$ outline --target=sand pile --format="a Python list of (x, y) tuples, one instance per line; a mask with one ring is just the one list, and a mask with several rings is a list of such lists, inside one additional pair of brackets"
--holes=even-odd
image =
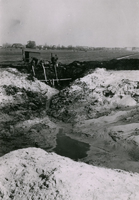
[[(11, 104), (18, 104), (18, 101), (24, 102), (25, 98), (22, 97), (23, 92), (25, 91), (31, 92), (37, 94), (37, 93), (42, 95), (47, 98), (45, 99), (49, 99), (55, 94), (59, 92), (55, 89), (43, 83), (36, 79), (33, 80), (35, 81), (29, 80), (27, 74), (20, 73), (18, 70), (9, 68), (7, 69), (0, 69), (0, 84), (1, 82), (0, 89), (0, 107), (3, 107), (4, 105)], [(8, 86), (8, 92), (10, 89), (10, 93), (6, 94), (8, 93), (5, 91)]]
[(63, 90), (52, 98), (50, 114), (54, 116), (65, 121), (73, 121), (73, 119), (81, 118), (82, 119), (96, 118), (101, 115), (105, 115), (108, 110), (118, 107), (136, 106), (139, 100), (139, 79), (135, 81), (139, 76), (139, 72), (131, 71), (127, 71), (131, 75), (129, 80), (126, 77), (126, 72), (119, 71), (117, 74), (113, 71), (107, 71), (104, 69), (96, 69), (93, 73), (86, 76), (80, 79), (75, 80), (71, 85), (71, 86)]
[[(139, 178), (137, 174), (121, 171), (124, 170), (138, 172), (139, 156), (138, 157), (139, 145), (139, 128), (138, 124), (139, 114), (138, 102), (139, 88), (139, 75), (138, 71), (117, 71), (107, 71), (103, 69), (99, 69), (75, 81), (68, 87), (59, 92), (35, 79), (31, 80), (24, 74), (12, 69), (0, 69), (0, 78), (1, 84), (0, 88), (1, 102), (0, 107), (1, 111), (0, 120), (0, 154), (1, 156), (13, 150), (30, 147), (38, 147), (47, 151), (34, 148), (25, 149), (12, 152), (0, 158), (0, 198), (5, 199), (50, 199), (73, 199), (77, 200), (81, 199), (85, 200), (90, 199), (138, 199), (138, 182)], [(48, 154), (48, 151), (53, 151), (57, 144), (57, 135), (61, 134), (62, 129), (62, 134), (76, 140), (77, 144), (79, 141), (89, 144), (89, 149), (86, 153), (86, 157), (79, 159), (79, 164), (63, 157), (58, 156), (54, 153)], [(81, 161), (97, 166), (123, 170), (114, 170), (91, 166), (81, 163)], [(53, 116), (59, 119), (54, 119), (50, 116)], [(76, 151), (76, 147), (71, 151)], [(48, 109), (50, 102), (50, 109)]]
[(45, 149), (50, 148), (54, 145), (55, 146), (56, 141), (55, 136), (57, 132), (57, 127), (51, 122), (47, 116), (47, 110), (49, 106), (49, 102), (51, 98), (54, 94), (58, 93), (58, 90), (52, 88), (36, 79), (30, 81), (27, 74), (20, 73), (18, 70), (9, 68), (7, 69), (0, 69), (0, 129), (0, 156), (13, 150), (25, 147), (30, 147), (38, 146)]
[(53, 153), (48, 153), (40, 149), (33, 148), (25, 149), (14, 151), (0, 158), (0, 198), (7, 200), (11, 199), (16, 200), (24, 199), (45, 200), (43, 199), (50, 200), (56, 199), (59, 200), (79, 200), (104, 199), (109, 200), (118, 199), (127, 200), (125, 199), (138, 200), (139, 198), (139, 175), (127, 172), (120, 170), (114, 170), (108, 169), (92, 166), (82, 163), (78, 163), (66, 158), (57, 155)]
[(118, 168), (129, 171), (139, 172), (138, 166), (139, 162), (138, 149), (139, 151), (139, 134), (138, 130), (139, 108), (138, 104), (139, 90), (139, 71), (107, 71), (104, 69), (96, 69), (94, 72), (74, 81), (69, 87), (63, 90), (52, 98), (49, 111), (50, 115), (61, 120), (72, 124), (72, 130), (69, 136), (89, 144), (90, 146), (87, 157), (82, 159), (82, 161), (99, 166), (103, 166), (111, 168)]

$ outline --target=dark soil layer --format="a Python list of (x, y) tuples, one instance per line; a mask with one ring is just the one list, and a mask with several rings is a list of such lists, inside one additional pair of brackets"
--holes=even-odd
[[(57, 70), (58, 79), (62, 79), (71, 78), (71, 80), (61, 81), (59, 83), (55, 82), (55, 87), (59, 89), (63, 89), (64, 87), (68, 86), (70, 82), (78, 78), (80, 78), (89, 73), (93, 70), (97, 68), (105, 68), (108, 70), (139, 70), (139, 59), (128, 59), (116, 60), (114, 59), (110, 61), (102, 61), (104, 62), (96, 61), (85, 61), (83, 62), (75, 61), (67, 65), (59, 63), (59, 67), (58, 65)], [(19, 63), (17, 64), (11, 64), (10, 67), (15, 68), (22, 72), (28, 73), (30, 74), (29, 79), (32, 79), (33, 74), (32, 73), (32, 69), (31, 64), (26, 65)], [(46, 65), (46, 72), (47, 80), (49, 80), (56, 79), (55, 72), (52, 66), (50, 65)], [(41, 80), (45, 80), (43, 69), (41, 65), (37, 65), (36, 67), (35, 65), (35, 75), (37, 79)], [(47, 85), (48, 84), (52, 86), (52, 82), (51, 81), (47, 81)], [(6, 67), (8, 65), (4, 64), (6, 65), (2, 65), (2, 67)]]

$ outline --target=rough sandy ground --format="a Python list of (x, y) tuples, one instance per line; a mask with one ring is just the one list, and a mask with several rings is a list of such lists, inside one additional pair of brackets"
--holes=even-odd
[[(15, 101), (14, 96), (9, 96), (5, 94), (5, 91), (3, 87), (4, 85), (8, 86), (10, 85), (15, 86), (21, 88), (23, 88), (29, 91), (37, 92), (41, 92), (42, 94), (46, 95), (46, 96), (49, 100), (53, 95), (57, 93), (57, 90), (52, 88), (49, 86), (41, 82), (36, 79), (33, 81), (27, 79), (27, 75), (22, 73), (21, 73), (15, 69), (10, 68), (8, 69), (0, 69), (0, 107), (8, 103), (18, 103), (16, 102)], [(20, 93), (19, 95), (21, 95)]]
[(51, 122), (47, 116), (47, 110), (49, 106), (49, 101), (54, 94), (58, 93), (59, 91), (41, 82), (36, 79), (32, 80), (29, 80), (27, 74), (21, 73), (15, 69), (7, 68), (9, 69), (0, 69), (0, 147), (1, 145), (0, 151), (0, 155), (3, 155), (8, 152), (17, 149), (25, 147), (33, 146), (37, 146), (44, 147), (47, 149), (55, 145), (56, 141), (55, 136), (58, 130), (56, 125), (52, 122)]
[(0, 198), (6, 200), (12, 199), (15, 200), (28, 199), (39, 200), (54, 200), (52, 199), (61, 200), (94, 200), (98, 199), (111, 200), (128, 200), (126, 199), (135, 200), (139, 200), (139, 175), (127, 172), (120, 170), (114, 170), (92, 166), (82, 163), (75, 162), (67, 158), (62, 157), (57, 155), (53, 153), (48, 153), (40, 149), (30, 148), (21, 150), (14, 151), (0, 158), (0, 185), (1, 189), (0, 194)]
[[(60, 119), (65, 120), (62, 117), (63, 113), (73, 116), (67, 121), (71, 121), (73, 117), (79, 121), (81, 117), (81, 119), (95, 118), (102, 114), (103, 116), (103, 112), (107, 112), (111, 109), (115, 109), (121, 106), (136, 106), (138, 102), (139, 88), (139, 84), (137, 80), (139, 73), (138, 71), (132, 71), (124, 72), (126, 71), (111, 72), (106, 71), (103, 69), (99, 69), (95, 71), (95, 72), (75, 81), (70, 87), (63, 90), (57, 95), (53, 97), (51, 108), (52, 108), (51, 113)], [(63, 104), (63, 106), (60, 105)]]
[(55, 117), (66, 122), (72, 123), (72, 133), (68, 133), (65, 129), (65, 133), (76, 139), (89, 143), (91, 147), (87, 157), (81, 160), (91, 164), (113, 168), (118, 168), (130, 171), (139, 172), (138, 164), (139, 158), (138, 154), (139, 146), (139, 133), (138, 129), (139, 111), (138, 105), (139, 89), (139, 71), (107, 71), (103, 69), (97, 69), (93, 73), (75, 81), (71, 86), (63, 90), (57, 95), (53, 97), (50, 107), (50, 113)]
[[(0, 69), (0, 145), (0, 154), (1, 156), (11, 151), (22, 148), (31, 147), (39, 147), (47, 151), (52, 151), (56, 144), (56, 137), (58, 132), (62, 129), (63, 133), (73, 138), (90, 144), (90, 149), (87, 153), (87, 157), (79, 160), (93, 165), (92, 167), (82, 163), (76, 163), (68, 159), (63, 158), (53, 154), (48, 154), (38, 149), (21, 150), (9, 154), (1, 158), (0, 164), (1, 180), (1, 197), (5, 195), (3, 199), (27, 199), (26, 196), (34, 195), (32, 199), (39, 199), (39, 194), (41, 199), (84, 199), (139, 199), (138, 193), (138, 174), (127, 173), (120, 170), (118, 171), (93, 166), (98, 166), (135, 172), (139, 172), (139, 127), (138, 123), (139, 117), (138, 99), (139, 95), (139, 71), (106, 71), (103, 69), (98, 69), (91, 74), (77, 80), (58, 94), (58, 91), (37, 80), (28, 80), (27, 75), (21, 73), (16, 70), (10, 69)], [(24, 184), (25, 190), (21, 189)]]

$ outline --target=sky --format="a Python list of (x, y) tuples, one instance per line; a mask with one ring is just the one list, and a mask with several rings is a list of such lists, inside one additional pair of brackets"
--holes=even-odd
[(139, 0), (0, 0), (0, 45), (7, 43), (18, 43), (27, 44), (27, 41), (31, 40), (36, 42), (37, 45), (42, 45), (46, 44), (51, 45), (62, 45), (66, 46), (70, 45), (77, 46), (106, 47), (139, 47)]

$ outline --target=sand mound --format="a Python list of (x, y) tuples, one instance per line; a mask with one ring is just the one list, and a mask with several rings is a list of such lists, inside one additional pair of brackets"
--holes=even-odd
[(57, 132), (56, 127), (49, 119), (47, 116), (47, 109), (49, 106), (49, 102), (51, 98), (54, 94), (58, 93), (58, 90), (52, 88), (36, 79), (32, 80), (29, 80), (28, 74), (21, 73), (15, 69), (7, 68), (9, 69), (0, 69), (0, 129), (0, 156), (13, 150), (32, 146), (38, 146), (45, 149), (49, 147), (50, 148), (54, 146), (56, 142), (55, 136)]
[(128, 199), (135, 200), (139, 199), (139, 185), (138, 183), (139, 179), (139, 175), (122, 171), (123, 170), (114, 170), (102, 168), (97, 167), (88, 165), (83, 163), (78, 163), (71, 160), (57, 155), (53, 153), (48, 153), (40, 149), (33, 148), (25, 149), (14, 151), (0, 158), (0, 198), (7, 200), (12, 199), (16, 200), (25, 199), (32, 199), (36, 200), (41, 199), (51, 200), (55, 199), (60, 200), (79, 200), (104, 199), (108, 200), (119, 199)]
[[(27, 78), (27, 74), (20, 73), (18, 70), (9, 68), (7, 69), (0, 69), (0, 84), (1, 82), (0, 89), (0, 107), (3, 106), (4, 106), (8, 103), (12, 103), (13, 104), (18, 102), (14, 100), (21, 99), (24, 101), (24, 100), (22, 97), (22, 93), (21, 89), (23, 89), (26, 91), (31, 91), (35, 93), (40, 93), (44, 96), (49, 99), (55, 94), (59, 91), (43, 83), (36, 79), (33, 80), (35, 81), (29, 80)], [(11, 90), (14, 86), (14, 88), (18, 88), (18, 91), (12, 95), (7, 95), (6, 91), (5, 90), (6, 87), (11, 87)], [(16, 95), (18, 96), (16, 99)]]
[[(121, 169), (129, 171), (138, 172), (139, 151), (138, 122), (139, 117), (138, 100), (139, 91), (138, 72), (127, 71), (131, 74), (127, 77), (125, 72), (112, 72), (102, 69), (98, 69), (92, 73), (84, 77), (73, 82), (68, 88), (64, 89), (57, 95), (58, 91), (46, 85), (35, 79), (34, 81), (28, 79), (26, 75), (20, 73), (16, 70), (6, 69), (1, 69), (0, 82), (1, 80), (0, 93), (1, 97), (0, 134), (1, 139), (0, 142), (0, 156), (15, 149), (30, 147), (38, 147), (48, 151), (55, 148), (57, 141), (57, 132), (59, 135), (62, 128), (64, 134), (78, 141), (82, 141), (89, 144), (90, 148), (87, 153), (87, 157), (79, 160), (98, 166)], [(121, 170), (112, 170), (91, 166), (81, 163), (76, 163), (68, 159), (33, 148), (31, 148), (12, 152), (0, 158), (0, 198), (5, 199), (13, 199), (17, 200), (24, 199), (65, 199), (63, 200), (81, 199), (85, 200), (92, 199), (138, 199), (138, 182), (139, 178), (138, 174), (128, 173)], [(46, 110), (46, 102), (53, 94), (57, 94), (50, 102), (50, 109)], [(47, 113), (61, 120), (73, 123), (64, 123), (47, 116)]]
[(117, 103), (117, 105), (122, 106), (126, 106), (124, 107), (129, 106), (136, 106), (137, 104), (137, 102), (129, 95), (124, 96), (121, 100), (120, 98), (115, 99), (115, 103)]
[[(78, 79), (71, 84), (71, 86), (63, 90), (57, 95), (54, 96), (52, 100), (50, 112), (52, 116), (57, 117), (65, 121), (72, 121), (74, 118), (76, 121), (81, 120), (98, 117), (98, 112), (100, 117), (101, 113), (105, 113), (110, 109), (114, 109), (118, 107), (136, 106), (139, 100), (139, 83), (137, 79), (138, 72), (136, 72), (136, 78), (135, 76), (136, 81), (133, 80), (133, 75), (135, 75), (135, 71), (127, 71), (131, 74), (131, 79), (126, 78), (126, 73), (120, 72), (122, 71), (117, 72), (107, 71), (104, 69), (96, 69), (94, 72), (80, 79)], [(124, 74), (125, 73), (125, 77)], [(128, 77), (129, 78), (129, 74)]]

